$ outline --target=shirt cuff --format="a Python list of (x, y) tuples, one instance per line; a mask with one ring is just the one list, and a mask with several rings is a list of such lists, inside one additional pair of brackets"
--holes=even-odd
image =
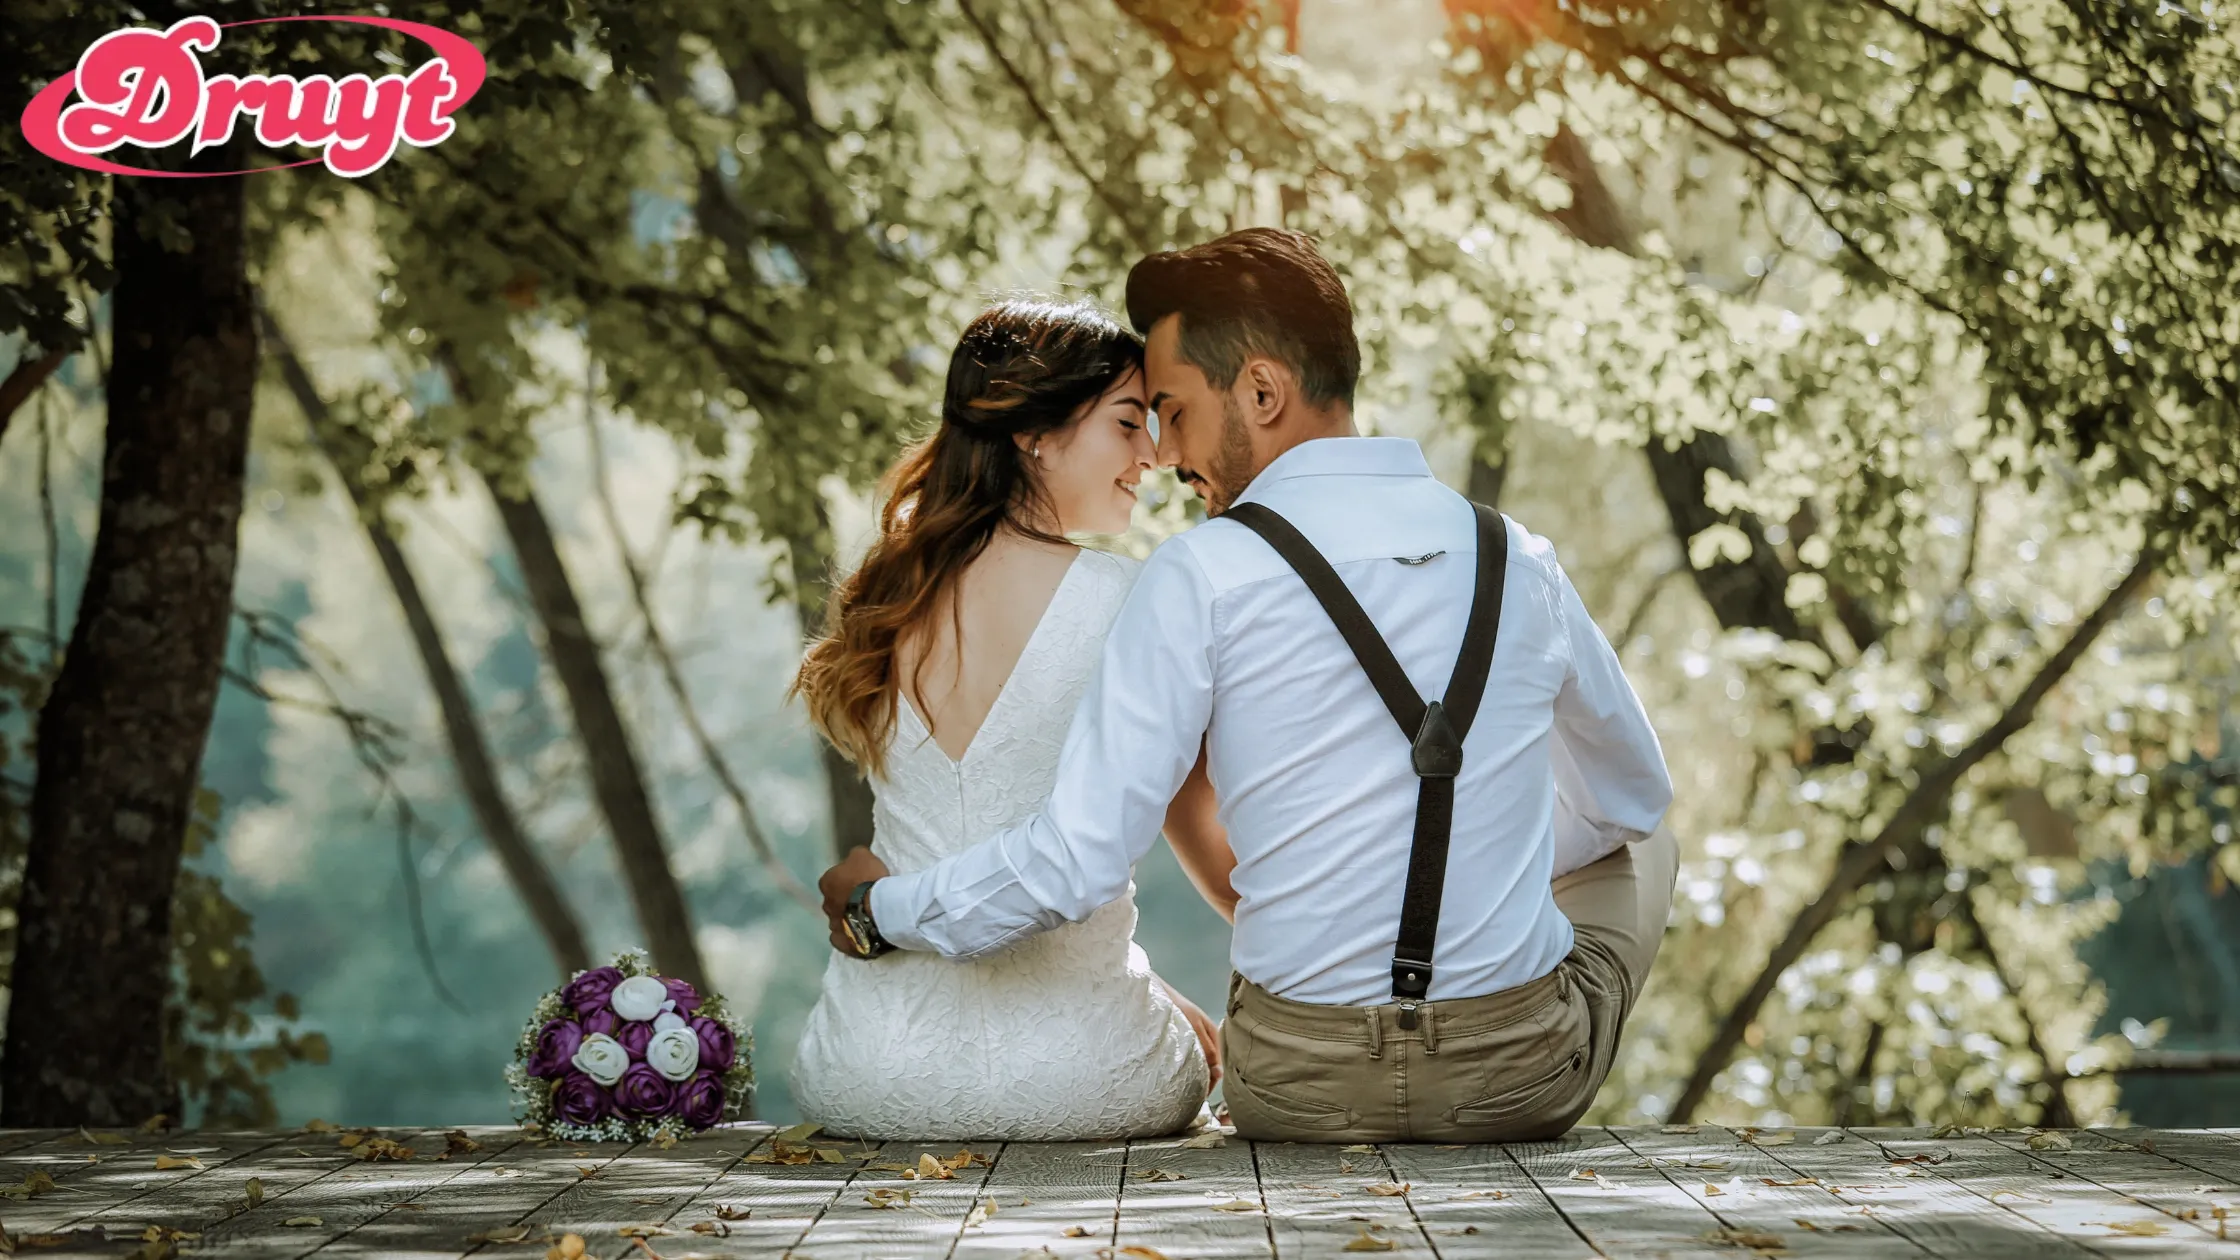
[(871, 916), (880, 936), (896, 948), (939, 953), (937, 946), (918, 931), (924, 897), (923, 880), (911, 874), (886, 876), (874, 882), (867, 899)]

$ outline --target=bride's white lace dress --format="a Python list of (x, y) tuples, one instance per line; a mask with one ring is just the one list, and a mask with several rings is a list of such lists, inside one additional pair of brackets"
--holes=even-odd
[[(1136, 914), (1132, 884), (1128, 894), (1079, 922), (1034, 936), (997, 955), (961, 964), (925, 953), (899, 952), (868, 962), (833, 955), (799, 1042), (789, 1083), (802, 1114), (834, 1134), (879, 1139), (1085, 1140), (1174, 1133), (1194, 1119), (1208, 1091), (1208, 1068), (1189, 1023), (1153, 979), (1146, 956), (1132, 940)], [(1049, 793), (1064, 737), (1137, 566), (1135, 561), (1085, 550), (1072, 563), (982, 725), (959, 761), (951, 761), (907, 702), (900, 703), (884, 781), (875, 781), (874, 851), (896, 873), (923, 868), (1034, 814)]]

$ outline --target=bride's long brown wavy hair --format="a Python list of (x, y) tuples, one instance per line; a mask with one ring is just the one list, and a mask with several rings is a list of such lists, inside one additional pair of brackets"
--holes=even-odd
[(1051, 518), (1020, 443), (1063, 428), (1142, 362), (1142, 341), (1105, 312), (1089, 304), (1012, 299), (984, 311), (965, 330), (950, 359), (940, 424), (931, 436), (908, 450), (886, 477), (879, 533), (856, 571), (842, 582), (832, 596), (825, 635), (808, 649), (792, 689), (804, 699), (812, 722), (839, 750), (873, 776), (885, 774), (884, 749), (897, 719), (897, 651), (903, 637), (930, 616), (964, 570), (1005, 526), (1032, 538), (1063, 542), (1036, 524)]

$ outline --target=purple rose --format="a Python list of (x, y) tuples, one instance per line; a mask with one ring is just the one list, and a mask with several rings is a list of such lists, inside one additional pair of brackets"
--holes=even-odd
[(699, 1040), (699, 1063), (720, 1072), (732, 1067), (735, 1051), (735, 1038), (730, 1029), (715, 1020), (705, 1017), (694, 1017), (689, 1025)]
[(561, 1120), (572, 1124), (587, 1125), (597, 1123), (613, 1111), (613, 1100), (608, 1090), (580, 1071), (570, 1070), (555, 1085), (552, 1092), (552, 1102), (555, 1112)]
[(581, 1022), (584, 1035), (603, 1034), (613, 1037), (620, 1021), (611, 1009), (604, 1007), (584, 1017)]
[(641, 1021), (630, 1021), (621, 1024), (618, 1031), (613, 1035), (629, 1054), (633, 1061), (644, 1062), (646, 1048), (654, 1033), (652, 1023)]
[(667, 1114), (675, 1102), (676, 1090), (674, 1085), (649, 1066), (641, 1062), (631, 1064), (615, 1087), (614, 1096), (617, 1107), (625, 1113), (641, 1117), (654, 1118)]
[(677, 1113), (685, 1123), (695, 1129), (706, 1129), (720, 1122), (724, 1111), (726, 1091), (722, 1081), (715, 1072), (702, 1070), (681, 1086), (677, 1095)]
[(668, 997), (675, 1003), (675, 1008), (679, 1013), (688, 1014), (698, 1009), (702, 1003), (702, 998), (690, 983), (679, 979), (664, 978), (663, 982), (666, 988)]
[(557, 1018), (548, 1022), (538, 1032), (534, 1049), (525, 1068), (533, 1078), (558, 1078), (569, 1069), (571, 1060), (583, 1040), (584, 1030), (575, 1022), (566, 1018)]
[(561, 1000), (579, 1013), (587, 1015), (607, 1005), (612, 991), (624, 978), (619, 969), (613, 966), (605, 966), (586, 971), (574, 977), (561, 991)]

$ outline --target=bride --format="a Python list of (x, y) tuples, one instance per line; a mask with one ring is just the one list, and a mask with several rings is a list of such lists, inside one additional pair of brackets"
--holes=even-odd
[[(922, 868), (1034, 813), (1048, 794), (1067, 729), (1138, 562), (1069, 544), (1065, 534), (1117, 534), (1127, 529), (1140, 475), (1154, 459), (1138, 338), (1089, 305), (1010, 300), (981, 314), (952, 352), (939, 428), (894, 468), (879, 534), (858, 570), (837, 589), (827, 636), (809, 649), (795, 684), (819, 730), (866, 771), (875, 787), (875, 853), (897, 873)], [(1212, 1021), (1154, 974), (1134, 939), (1133, 891), (1084, 920), (1035, 937), (1002, 954), (961, 964), (925, 953), (896, 953), (870, 964), (833, 955), (799, 1043), (790, 1083), (804, 1116), (835, 1134), (880, 1139), (1088, 1140), (1174, 1133), (1196, 1117), (1219, 1070)], [(1223, 844), (1202, 760), (1168, 812), (1167, 834), (1180, 860), (1218, 908), (1234, 899), (1200, 855)]]

